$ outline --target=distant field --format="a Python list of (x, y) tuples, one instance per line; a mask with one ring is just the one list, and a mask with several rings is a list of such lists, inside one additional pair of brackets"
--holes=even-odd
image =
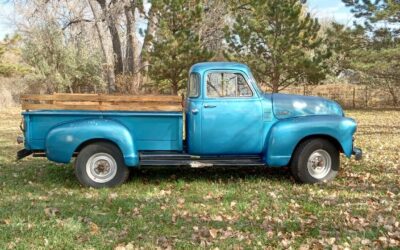
[(58, 165), (43, 159), (29, 157), (19, 162), (14, 161), (15, 153), (21, 146), (16, 144), (15, 139), (20, 132), (18, 126), (20, 121), (19, 110), (11, 109), (0, 113), (0, 249), (35, 249), (39, 248), (68, 249), (78, 248), (91, 249), (177, 248), (181, 249), (202, 248), (262, 249), (266, 247), (279, 248), (346, 248), (399, 248), (400, 241), (400, 111), (347, 111), (346, 115), (355, 118), (359, 123), (356, 142), (365, 151), (365, 160), (358, 162), (342, 158), (342, 168), (338, 177), (334, 182), (321, 185), (300, 185), (294, 183), (287, 170), (259, 168), (255, 169), (182, 169), (170, 168), (134, 171), (128, 183), (119, 188), (99, 190), (81, 188), (74, 177), (72, 165)]

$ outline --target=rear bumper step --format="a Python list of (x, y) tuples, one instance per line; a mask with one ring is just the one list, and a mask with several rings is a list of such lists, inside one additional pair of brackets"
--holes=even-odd
[(33, 152), (29, 150), (23, 149), (21, 151), (20, 149), (17, 153), (17, 160), (20, 160), (32, 154)]
[(32, 155), (32, 157), (46, 157), (46, 153), (43, 151), (35, 151), (24, 149), (23, 149), (17, 152), (17, 160), (20, 160), (28, 156)]

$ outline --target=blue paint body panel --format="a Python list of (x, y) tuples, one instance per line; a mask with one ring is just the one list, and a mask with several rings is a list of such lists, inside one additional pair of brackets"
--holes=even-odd
[(279, 94), (273, 94), (274, 113), (278, 119), (282, 119), (294, 117), (298, 117), (312, 115), (336, 115), (341, 116), (343, 115), (343, 111), (339, 104), (333, 101), (325, 99), (320, 97), (306, 96), (295, 95)]
[(303, 116), (280, 120), (273, 125), (267, 138), (265, 144), (265, 148), (266, 152), (265, 159), (269, 166), (284, 166), (288, 164), (295, 149), (299, 142), (305, 138), (312, 136), (321, 136), (335, 139), (341, 146), (344, 154), (348, 157), (350, 157), (353, 149), (352, 141), (352, 137), (356, 129), (356, 124), (353, 119), (348, 118), (335, 115), (316, 115), (312, 116)]
[(182, 113), (176, 112), (115, 112), (71, 111), (34, 111), (30, 112), (24, 112), (26, 132), (25, 134), (26, 140), (25, 148), (31, 150), (45, 150), (48, 158), (56, 162), (68, 163), (76, 149), (83, 143), (90, 140), (102, 139), (111, 141), (118, 145), (123, 153), (125, 159), (125, 163), (129, 166), (134, 166), (138, 165), (138, 152), (146, 150), (182, 151), (183, 147), (182, 142)]
[[(67, 163), (80, 145), (92, 140), (107, 140), (116, 144), (121, 149), (127, 166), (136, 166), (140, 164), (139, 153), (143, 151), (170, 151), (202, 156), (229, 155), (254, 155), (261, 156), (267, 166), (287, 166), (296, 147), (302, 140), (311, 136), (324, 136), (336, 141), (346, 156), (350, 158), (353, 148), (352, 138), (356, 130), (355, 120), (344, 117), (342, 108), (336, 102), (317, 97), (279, 94), (266, 94), (259, 89), (249, 68), (245, 64), (218, 62), (216, 63), (200, 63), (193, 66), (189, 72), (198, 75), (200, 80), (199, 95), (193, 98), (187, 98), (185, 107), (186, 123), (186, 152), (183, 143), (183, 114), (178, 112), (138, 112), (64, 111), (42, 111), (24, 112), (25, 124), (25, 149), (45, 151), (49, 159), (58, 162)], [(250, 87), (252, 95), (245, 97), (232, 97), (216, 98), (208, 97), (206, 93), (206, 82), (207, 74), (220, 71), (241, 74)]]

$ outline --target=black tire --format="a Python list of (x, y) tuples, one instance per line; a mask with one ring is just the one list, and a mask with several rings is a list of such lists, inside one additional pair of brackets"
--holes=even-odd
[[(85, 147), (81, 150), (75, 162), (75, 174), (78, 180), (83, 186), (96, 188), (113, 187), (120, 185), (128, 179), (129, 175), (129, 169), (125, 166), (122, 154), (119, 148), (112, 143), (102, 142), (96, 142)], [(99, 165), (108, 167), (109, 176), (103, 177), (92, 171), (96, 171), (90, 168), (90, 164), (87, 168), (88, 160), (94, 164), (95, 164), (101, 161), (106, 164), (99, 164)], [(101, 159), (103, 156), (106, 160)], [(92, 159), (100, 159), (96, 161)], [(97, 180), (96, 176), (100, 176)], [(107, 173), (107, 169), (105, 172)]]
[[(297, 147), (295, 151), (290, 165), (290, 169), (293, 176), (298, 182), (305, 183), (315, 183), (326, 182), (330, 181), (335, 178), (339, 171), (340, 163), (339, 151), (334, 144), (329, 141), (325, 139), (319, 138), (310, 139), (303, 142)], [(309, 160), (316, 159), (314, 165), (311, 160), (309, 166), (308, 167)], [(325, 164), (325, 162), (329, 162), (330, 160), (330, 164)], [(330, 165), (329, 168), (326, 166)], [(324, 159), (322, 161), (319, 159)]]

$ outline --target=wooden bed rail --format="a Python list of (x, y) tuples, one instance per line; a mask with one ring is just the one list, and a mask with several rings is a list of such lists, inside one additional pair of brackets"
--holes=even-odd
[(112, 95), (98, 94), (54, 94), (52, 95), (21, 95), (20, 98), (23, 110), (88, 110), (111, 111), (171, 111), (182, 112), (182, 97), (178, 96), (153, 95), (133, 96)]

